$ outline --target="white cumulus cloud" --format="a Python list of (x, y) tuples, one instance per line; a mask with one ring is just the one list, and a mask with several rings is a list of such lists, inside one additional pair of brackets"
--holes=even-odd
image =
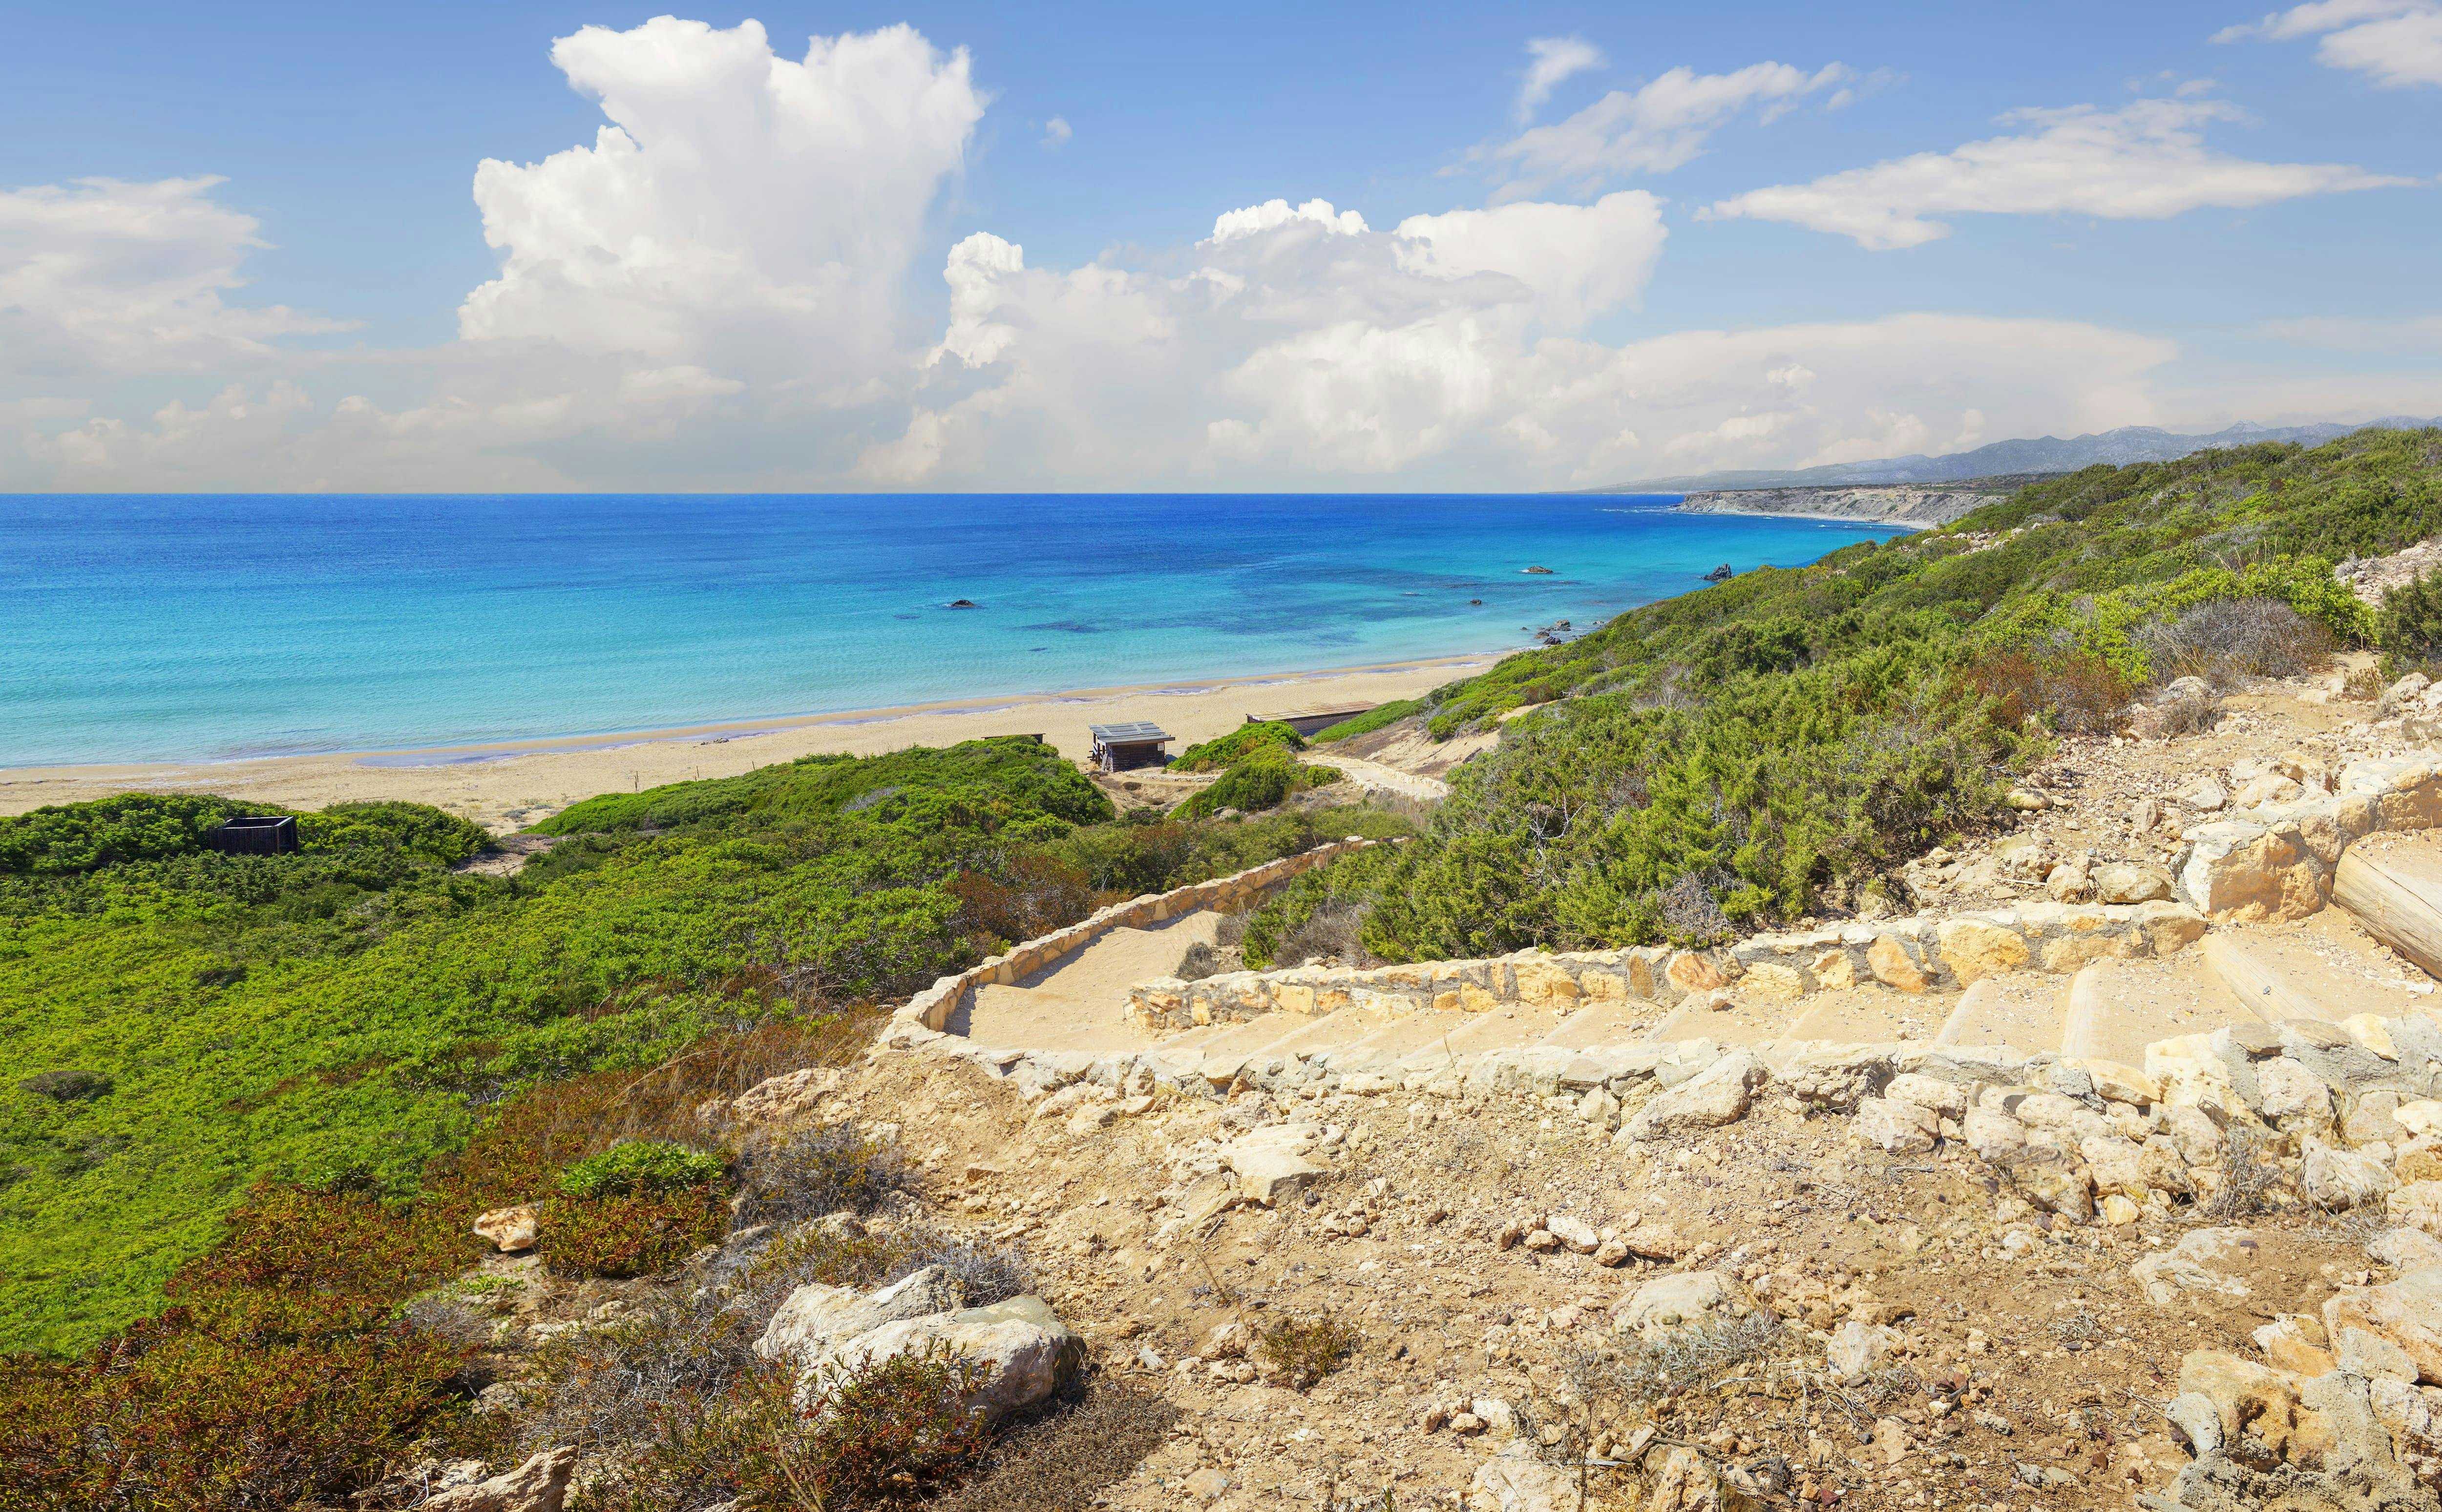
[(210, 193), (223, 180), (203, 176), (135, 184), (101, 178), (0, 192), (0, 382), (105, 374), (208, 373), (280, 360), (279, 337), (343, 331), (351, 326), (274, 306), (248, 308), (228, 304), (224, 297), (244, 284), (239, 266), (249, 252), (264, 246), (256, 219), (214, 202)]
[(1700, 213), (1708, 218), (1742, 217), (1789, 222), (1853, 238), (1862, 247), (1886, 249), (1918, 246), (1949, 235), (1951, 227), (1937, 217), (1965, 213), (2081, 213), (2107, 219), (2160, 219), (2204, 207), (2246, 208), (2305, 195), (2414, 183), (2346, 165), (2262, 163), (2213, 151), (2203, 140), (2206, 124), (2246, 118), (2233, 105), (2205, 99), (2147, 99), (2107, 113), (2089, 105), (2013, 112), (2003, 121), (2031, 129), (1967, 144), (1950, 152), (1919, 154), (1800, 183), (1755, 190), (1716, 203)]
[(556, 42), (551, 55), (575, 90), (597, 98), (608, 119), (592, 146), (567, 149), (528, 166), (487, 159), (476, 171), (474, 193), (487, 241), (503, 254), (501, 276), (470, 293), (459, 315), (466, 340), (541, 339), (574, 351), (634, 353), (659, 360), (698, 362), (736, 376), (869, 371), (889, 360), (902, 283), (925, 235), (928, 212), (963, 158), (984, 106), (964, 50), (944, 54), (908, 26), (811, 41), (802, 62), (776, 55), (756, 21), (725, 30), (665, 15), (623, 33), (591, 26)]
[(1605, 183), (1631, 173), (1670, 172), (1697, 156), (1712, 133), (1751, 106), (1761, 105), (1767, 120), (1809, 95), (1851, 77), (1846, 66), (1834, 63), (1812, 73), (1785, 64), (1766, 61), (1724, 74), (1698, 74), (1686, 66), (1676, 67), (1633, 91), (1615, 90), (1562, 120), (1526, 130), (1509, 140), (1471, 150), (1467, 159), (1505, 184), (1499, 197), (1525, 197), (1557, 183), (1590, 193)]
[(1526, 44), (1531, 62), (1522, 80), (1516, 106), (1516, 118), (1522, 126), (1547, 100), (1558, 84), (1576, 74), (1603, 66), (1606, 61), (1598, 49), (1577, 37), (1534, 38)]
[(2224, 28), (2212, 39), (2220, 44), (2254, 38), (2281, 41), (2319, 35), (2317, 57), (2324, 65), (2369, 74), (2378, 84), (2394, 87), (2442, 83), (2442, 5), (2431, 0), (2319, 0), (2267, 15), (2259, 22)]

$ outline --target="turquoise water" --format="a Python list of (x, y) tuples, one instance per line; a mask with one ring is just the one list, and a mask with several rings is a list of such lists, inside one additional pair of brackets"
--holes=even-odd
[(1522, 646), (1532, 628), (1568, 618), (1581, 631), (1631, 606), (1689, 590), (1716, 564), (1796, 566), (1883, 527), (1667, 512), (1672, 498), (1503, 496), (281, 496), (0, 497), (0, 765), (192, 759), (523, 740), (1008, 694), (1360, 665)]

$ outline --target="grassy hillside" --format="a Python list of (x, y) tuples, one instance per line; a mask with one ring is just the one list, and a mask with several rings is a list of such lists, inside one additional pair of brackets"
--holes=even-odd
[(1393, 960), (1712, 936), (1850, 902), (1899, 858), (1989, 821), (2007, 772), (2046, 730), (2102, 721), (2136, 693), (2188, 669), (2226, 675), (2251, 656), (2291, 655), (2309, 642), (2365, 643), (2375, 620), (2331, 574), (2333, 557), (2388, 552), (2442, 530), (2442, 431), (2367, 431), (2310, 450), (2280, 444), (2201, 453), (2175, 463), (2090, 469), (2026, 488), (1940, 531), (1848, 547), (1802, 570), (1764, 570), (1630, 612), (1568, 646), (1518, 655), (1428, 700), (1430, 731), (1443, 738), (1509, 718), (1500, 748), (1468, 765), (1421, 844), (1310, 873), (1249, 932), (1252, 954), (1322, 906), (1364, 911), (1367, 946)]
[(301, 816), (302, 854), (232, 858), (204, 848), (200, 836), (241, 806), (216, 798), (124, 797), (0, 820), (0, 1349), (76, 1350), (160, 1305), (164, 1282), (220, 1235), (222, 1216), (260, 1179), (393, 1195), (415, 1191), (432, 1157), (461, 1146), (484, 1112), (521, 1088), (613, 1068), (650, 1068), (705, 1035), (795, 1023), (903, 993), (1107, 901), (1303, 849), (1318, 839), (1396, 821), (1349, 812), (1204, 826), (1114, 820), (1109, 803), (1077, 770), (1031, 740), (992, 740), (869, 758), (816, 757), (727, 779), (607, 796), (566, 810), (546, 828), (568, 838), (510, 881), (452, 871), (488, 842), (473, 826), (418, 805), (356, 805)]

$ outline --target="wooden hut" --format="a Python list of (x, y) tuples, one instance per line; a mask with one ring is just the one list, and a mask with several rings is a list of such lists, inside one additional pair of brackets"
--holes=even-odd
[(1141, 720), (1124, 723), (1090, 725), (1093, 763), (1105, 773), (1164, 763), (1167, 759), (1165, 746), (1174, 738), (1155, 724)]
[(293, 815), (234, 817), (206, 833), (203, 840), (211, 848), (231, 854), (278, 854), (298, 852), (301, 847), (297, 825)]

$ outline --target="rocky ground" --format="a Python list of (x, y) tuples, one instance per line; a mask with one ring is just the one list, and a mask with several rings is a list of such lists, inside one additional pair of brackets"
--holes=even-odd
[[(2442, 1506), (2442, 1024), (2413, 995), (2404, 1017), (2344, 1032), (2303, 1023), (2228, 1028), (2145, 1069), (1863, 1047), (1771, 1068), (1740, 1051), (1628, 1079), (1357, 1093), (1287, 1064), (1219, 1085), (1167, 1084), (1121, 1066), (1063, 1081), (1006, 1075), (945, 1055), (885, 1052), (710, 1113), (729, 1128), (850, 1120), (893, 1141), (921, 1172), (916, 1193), (871, 1223), (946, 1230), (982, 1249), (1022, 1249), (1039, 1299), (1081, 1341), (1066, 1412), (1033, 1427), (1043, 1460), (1088, 1466), (1055, 1494), (992, 1478), (961, 1505), (1348, 1511), (1420, 1504), (1505, 1512), (1693, 1512), (1751, 1506), (2279, 1508), (2389, 1512)], [(1910, 907), (1963, 909), (2038, 896), (2147, 894), (2178, 863), (2184, 830), (2430, 736), (2424, 688), (2348, 701), (2345, 665), (2326, 676), (2225, 696), (2207, 729), (2166, 740), (2069, 739), (2028, 779), (2014, 829), (1907, 868)], [(518, 1283), (498, 1329), (504, 1382), (553, 1334), (610, 1322), (659, 1288), (698, 1285), (710, 1255), (676, 1282), (556, 1284), (513, 1255), (491, 1267)]]

